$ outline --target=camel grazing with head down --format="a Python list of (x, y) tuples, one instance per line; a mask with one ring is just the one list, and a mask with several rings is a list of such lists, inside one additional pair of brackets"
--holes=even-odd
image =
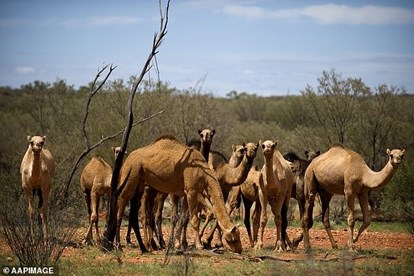
[[(209, 165), (220, 184), (225, 202), (227, 202), (230, 192), (233, 188), (242, 184), (246, 179), (252, 166), (258, 147), (258, 143), (251, 143), (243, 144), (243, 149), (238, 149), (233, 147), (233, 152), (228, 164), (225, 157), (221, 153), (215, 152), (210, 152)], [(217, 227), (217, 221), (216, 221), (209, 235), (207, 236), (205, 244), (210, 247), (214, 232)], [(227, 210), (230, 216), (231, 209), (228, 205)], [(219, 236), (222, 234), (219, 230)], [(219, 237), (219, 246), (220, 242), (221, 239)]]
[[(131, 153), (125, 161), (121, 171), (119, 183), (125, 183), (124, 187), (118, 198), (117, 231), (116, 241), (119, 245), (120, 239), (120, 228), (126, 204), (134, 197), (135, 203), (139, 207), (141, 198), (146, 184), (164, 193), (170, 193), (180, 196), (185, 196), (184, 204), (188, 204), (188, 208), (190, 213), (190, 220), (195, 232), (195, 246), (198, 250), (203, 248), (199, 235), (198, 200), (199, 196), (205, 189), (213, 203), (213, 207), (214, 213), (218, 220), (220, 226), (224, 233), (222, 243), (230, 250), (234, 252), (240, 253), (242, 249), (239, 230), (231, 221), (226, 209), (219, 183), (200, 152), (181, 143), (174, 136), (162, 136), (150, 145), (136, 150)], [(137, 218), (131, 223), (135, 233), (139, 233), (138, 219)], [(132, 214), (131, 217), (136, 218)]]
[(34, 234), (33, 222), (34, 220), (34, 196), (36, 192), (39, 197), (39, 204), (40, 212), (39, 210), (42, 225), (43, 239), (47, 241), (47, 203), (51, 188), (51, 182), (55, 168), (53, 158), (49, 150), (44, 147), (46, 136), (27, 136), (27, 140), (29, 143), (28, 148), (23, 158), (20, 170), (22, 177), (22, 187), (26, 197), (29, 201), (28, 212), (30, 218), (31, 234)]
[(276, 237), (276, 244), (275, 251), (281, 252), (286, 250), (286, 243), (290, 243), (286, 233), (287, 225), (287, 214), (293, 181), (293, 174), (290, 167), (290, 163), (284, 159), (282, 155), (278, 149), (276, 149), (277, 143), (269, 140), (259, 144), (261, 145), (264, 157), (264, 164), (261, 173), (261, 179), (259, 181), (259, 197), (261, 208), (259, 235), (258, 241), (255, 246), (257, 250), (263, 247), (263, 237), (264, 231), (267, 221), (267, 213), (266, 208), (268, 203), (270, 204), (274, 217), (277, 230)]
[[(80, 185), (87, 208), (88, 212), (88, 220), (89, 224), (87, 233), (84, 239), (84, 242), (89, 245), (93, 244), (93, 238), (92, 229), (95, 224), (95, 227), (97, 242), (100, 243), (100, 237), (98, 228), (99, 212), (99, 203), (102, 196), (109, 194), (111, 189), (112, 167), (99, 156), (94, 156), (84, 168), (80, 177)], [(112, 150), (116, 158), (121, 147), (112, 147)]]
[[(349, 235), (348, 246), (350, 250), (354, 250), (354, 244), (358, 239), (363, 231), (370, 225), (371, 220), (368, 208), (368, 193), (371, 189), (383, 187), (391, 180), (403, 158), (405, 150), (395, 149), (386, 151), (389, 158), (388, 162), (381, 171), (377, 172), (372, 171), (367, 165), (361, 155), (351, 150), (341, 146), (334, 146), (313, 160), (308, 167), (305, 173), (305, 187), (306, 203), (305, 212), (302, 223), (305, 250), (310, 251), (309, 230), (313, 224), (312, 212), (316, 193), (319, 193), (322, 205), (322, 220), (333, 248), (337, 248), (337, 245), (333, 238), (330, 227), (329, 218), (329, 202), (334, 194), (344, 194), (348, 210), (348, 217)], [(355, 196), (359, 201), (363, 217), (363, 222), (355, 238), (354, 237), (354, 227), (355, 223), (354, 212)]]

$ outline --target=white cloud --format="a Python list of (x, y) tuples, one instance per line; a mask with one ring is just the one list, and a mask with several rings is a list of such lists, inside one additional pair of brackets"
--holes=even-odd
[(33, 67), (21, 66), (17, 66), (15, 70), (16, 73), (21, 74), (30, 74), (36, 72), (36, 71)]
[(237, 16), (244, 17), (248, 19), (263, 19), (286, 20), (296, 20), (305, 18), (309, 18), (323, 24), (348, 24), (355, 25), (359, 24), (370, 25), (397, 24), (414, 24), (414, 9), (406, 9), (394, 7), (370, 6), (356, 7), (352, 7), (344, 5), (328, 4), (323, 5), (317, 5), (309, 6), (297, 9), (291, 9), (269, 10), (256, 6), (227, 5), (223, 9), (224, 13)]

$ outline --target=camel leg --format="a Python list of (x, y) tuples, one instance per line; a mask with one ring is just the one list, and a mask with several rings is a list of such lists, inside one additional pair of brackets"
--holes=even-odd
[(186, 235), (187, 231), (187, 226), (189, 221), (188, 208), (188, 204), (186, 196), (185, 196), (182, 202), (180, 218), (179, 219), (178, 227), (176, 235), (177, 239), (176, 248), (186, 249), (188, 246)]
[(178, 213), (179, 203), (180, 197), (176, 195), (171, 194), (172, 207), (171, 210), (171, 223), (172, 225), (170, 235), (170, 239), (168, 243), (168, 249), (171, 249), (172, 245), (176, 244), (174, 246), (178, 249), (180, 246), (178, 232), (179, 232), (177, 228), (176, 228), (179, 221), (179, 211)]
[(332, 234), (331, 229), (329, 217), (329, 213), (330, 207), (329, 209), (329, 204), (332, 198), (333, 194), (331, 194), (323, 190), (320, 190), (319, 194), (320, 196), (322, 208), (322, 220), (326, 231), (330, 240), (332, 248), (336, 249), (338, 248), (337, 244), (334, 239)]
[(274, 216), (274, 219), (276, 227), (276, 239), (275, 250), (273, 251), (276, 251), (280, 253), (286, 250), (284, 243), (283, 243), (281, 238), (282, 228), (282, 217), (281, 213), (282, 209), (282, 202), (271, 199), (273, 200), (269, 200), (269, 203)]
[(95, 191), (91, 191), (90, 196), (89, 203), (91, 211), (89, 220), (89, 224), (86, 236), (85, 237), (85, 243), (88, 245), (92, 245), (93, 243), (93, 233), (92, 229), (94, 225), (97, 225), (97, 196)]
[(39, 203), (41, 204), (40, 209), (40, 215), (42, 226), (43, 242), (44, 240), (45, 244), (48, 238), (47, 227), (48, 227), (47, 218), (47, 205), (50, 189), (49, 187), (45, 187), (43, 188), (42, 188), (40, 193), (39, 194)]
[[(260, 202), (256, 201), (254, 211), (252, 215), (253, 225), (253, 244), (257, 243), (258, 239), (258, 234), (260, 223), (261, 211), (261, 207)], [(250, 214), (250, 209), (249, 212)]]
[(198, 207), (198, 192), (195, 190), (190, 190), (186, 192), (187, 198), (188, 208), (190, 216), (190, 221), (193, 227), (194, 231), (195, 241), (194, 241), (196, 249), (198, 250), (202, 250), (203, 249), (203, 245), (202, 245), (199, 233), (199, 228)]
[(364, 230), (370, 225), (371, 221), (371, 219), (368, 208), (368, 193), (361, 193), (363, 194), (359, 194), (358, 197), (362, 213), (363, 217), (363, 222), (360, 228), (359, 229), (357, 236), (355, 237), (353, 241), (354, 243), (357, 242), (358, 239)]
[(154, 202), (154, 193), (153, 189), (149, 186), (146, 186), (141, 200), (141, 206), (143, 207), (143, 211), (142, 215), (143, 215), (142, 221), (143, 225), (143, 242), (146, 248), (152, 251), (155, 249), (151, 241), (153, 234), (151, 227), (151, 223), (152, 217), (150, 213), (152, 210), (152, 205)]
[(355, 199), (355, 195), (351, 192), (349, 193), (345, 193), (345, 199), (347, 204), (348, 212), (348, 217), (349, 235), (348, 246), (351, 252), (355, 250), (353, 240), (353, 233), (355, 224), (354, 211)]
[(164, 203), (168, 195), (167, 193), (163, 193), (159, 192), (157, 195), (155, 202), (159, 203), (156, 205), (155, 219), (156, 233), (159, 244), (161, 248), (165, 248), (166, 247), (165, 242), (163, 238), (162, 227), (162, 215), (163, 211)]
[(95, 225), (96, 239), (98, 244), (101, 244), (101, 238), (99, 232), (99, 212), (100, 196), (98, 195), (96, 195), (96, 205), (95, 209), (96, 215)]
[[(246, 228), (250, 243), (251, 247), (255, 246), (254, 245), (253, 239), (251, 231), (250, 218), (250, 212), (252, 204), (252, 202), (247, 200), (242, 194), (244, 206), (245, 211), (244, 216), (244, 224)], [(254, 224), (254, 219), (253, 222)], [(258, 221), (257, 222), (258, 224)]]
[(267, 222), (267, 213), (266, 209), (268, 202), (268, 198), (267, 194), (264, 189), (259, 189), (259, 198), (261, 207), (260, 222), (258, 234), (258, 241), (257, 241), (255, 246), (255, 250), (262, 249), (263, 247), (264, 232)]
[[(301, 196), (297, 196), (298, 206), (299, 207), (300, 221), (303, 218), (305, 210), (305, 203), (306, 201), (304, 195), (302, 194)], [(299, 243), (303, 240), (303, 230), (297, 237), (296, 236), (292, 242), (292, 249), (294, 250), (298, 247)]]
[(91, 191), (89, 190), (84, 190), (83, 192), (83, 196), (85, 203), (87, 207), (88, 215), (88, 228), (87, 233), (84, 239), (84, 242), (89, 245), (92, 239), (91, 235), (92, 235), (90, 230), (91, 228), (91, 216), (92, 212), (91, 207)]
[[(287, 232), (287, 227), (288, 223), (287, 212), (289, 207), (286, 203), (282, 205), (281, 214), (282, 221), (281, 232), (281, 236), (282, 242), (285, 246), (286, 250), (290, 250), (292, 243), (289, 238)], [(289, 197), (290, 199), (290, 196)]]
[(26, 197), (28, 200), (28, 208), (27, 210), (30, 222), (30, 232), (32, 237), (34, 237), (34, 198), (32, 190), (27, 188), (24, 188), (24, 190)]

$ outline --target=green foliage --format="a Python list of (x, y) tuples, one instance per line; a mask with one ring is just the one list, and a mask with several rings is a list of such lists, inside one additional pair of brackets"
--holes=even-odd
[[(388, 161), (385, 152), (386, 148), (406, 148), (406, 158), (383, 195), (383, 206), (390, 216), (406, 217), (404, 210), (409, 210), (413, 203), (412, 192), (414, 140), (414, 116), (412, 112), (414, 97), (406, 93), (403, 89), (382, 85), (372, 88), (366, 86), (360, 78), (343, 78), (333, 70), (322, 74), (317, 87), (306, 87), (302, 95), (282, 97), (262, 97), (257, 95), (234, 91), (222, 98), (203, 93), (197, 87), (184, 90), (178, 90), (163, 82), (144, 81), (139, 88), (134, 104), (134, 120), (138, 121), (163, 110), (163, 114), (134, 127), (129, 140), (128, 152), (149, 144), (162, 134), (172, 134), (185, 143), (198, 136), (196, 130), (208, 127), (216, 129), (212, 149), (222, 152), (226, 156), (230, 155), (232, 145), (269, 139), (278, 140), (281, 152), (294, 151), (303, 158), (305, 150), (315, 150), (326, 151), (333, 142), (340, 142), (362, 154), (369, 166), (378, 171)], [(82, 122), (85, 112), (86, 100), (91, 84), (76, 89), (61, 80), (51, 84), (36, 81), (16, 89), (5, 87), (0, 88), (0, 167), (0, 177), (4, 193), (0, 194), (1, 204), (5, 204), (4, 198), (11, 195), (16, 199), (21, 198), (20, 162), (27, 148), (26, 135), (47, 135), (46, 146), (53, 154), (56, 165), (56, 173), (53, 181), (52, 198), (61, 193), (73, 165), (85, 146), (82, 130)], [(125, 125), (127, 100), (133, 78), (127, 82), (120, 80), (108, 81), (101, 92), (94, 97), (91, 103), (89, 117), (85, 127), (90, 143), (95, 143), (102, 138), (122, 130)], [(80, 171), (91, 156), (87, 156), (77, 170), (70, 187), (71, 212), (78, 215), (85, 215), (79, 184)], [(117, 136), (94, 150), (91, 155), (100, 154), (109, 164), (113, 164), (112, 147), (120, 144), (122, 136)], [(261, 166), (263, 161), (259, 151), (254, 165)]]

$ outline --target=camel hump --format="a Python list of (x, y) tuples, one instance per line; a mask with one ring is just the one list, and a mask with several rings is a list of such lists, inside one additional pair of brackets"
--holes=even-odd
[(180, 142), (176, 137), (170, 134), (166, 134), (164, 135), (163, 135), (157, 138), (154, 142), (154, 143), (162, 140), (170, 140), (178, 142)]
[(345, 148), (345, 146), (343, 144), (339, 143), (335, 143), (331, 145), (331, 148), (337, 147), (341, 148)]

